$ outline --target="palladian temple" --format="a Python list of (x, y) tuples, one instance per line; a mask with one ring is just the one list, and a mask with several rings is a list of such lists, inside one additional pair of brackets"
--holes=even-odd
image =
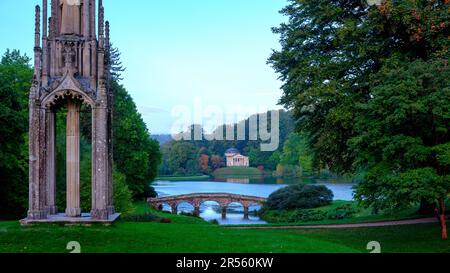
[[(52, 0), (49, 6), (48, 0), (43, 0), (42, 7), (36, 6), (35, 14), (34, 57), (34, 75), (29, 98), (30, 121), (29, 134), (29, 209), (27, 218), (22, 220), (22, 224), (41, 222), (67, 222), (71, 223), (98, 222), (111, 222), (119, 217), (113, 206), (113, 188), (112, 177), (113, 155), (112, 134), (113, 96), (110, 89), (109, 78), (109, 23), (104, 21), (104, 9), (102, 0)], [(80, 110), (83, 105), (92, 113), (92, 206), (90, 211), (83, 213), (80, 207)], [(59, 208), (56, 205), (56, 113), (65, 107), (67, 111), (66, 124), (66, 208)]]
[(249, 157), (241, 155), (240, 151), (234, 148), (230, 148), (225, 152), (226, 162), (227, 167), (249, 167), (250, 165)]

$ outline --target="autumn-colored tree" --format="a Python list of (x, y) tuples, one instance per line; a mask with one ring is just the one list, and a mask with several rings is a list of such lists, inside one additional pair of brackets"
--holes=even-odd
[(211, 158), (211, 165), (213, 170), (215, 170), (223, 167), (224, 165), (224, 161), (222, 157), (217, 155), (213, 155)]
[(198, 160), (199, 168), (202, 173), (208, 173), (209, 169), (209, 161), (210, 157), (207, 155), (205, 154), (201, 154)]

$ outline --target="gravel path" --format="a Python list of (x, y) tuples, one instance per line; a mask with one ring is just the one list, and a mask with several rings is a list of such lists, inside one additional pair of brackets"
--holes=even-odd
[(334, 229), (355, 228), (378, 227), (409, 225), (421, 224), (430, 223), (438, 223), (437, 219), (434, 217), (432, 218), (426, 218), (405, 220), (393, 221), (388, 221), (369, 223), (342, 224), (324, 225), (293, 226), (250, 226), (246, 227), (242, 226), (236, 227), (230, 227), (228, 228), (241, 229)]

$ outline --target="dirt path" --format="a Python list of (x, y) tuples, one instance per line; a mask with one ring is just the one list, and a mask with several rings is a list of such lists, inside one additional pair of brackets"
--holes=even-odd
[(318, 225), (296, 226), (256, 226), (252, 227), (250, 226), (246, 227), (242, 226), (236, 227), (230, 227), (228, 228), (241, 229), (334, 229), (355, 228), (378, 227), (409, 225), (421, 224), (430, 223), (438, 223), (437, 219), (434, 217), (432, 218), (428, 218), (416, 219), (393, 221), (388, 221), (368, 223), (342, 224), (324, 225)]

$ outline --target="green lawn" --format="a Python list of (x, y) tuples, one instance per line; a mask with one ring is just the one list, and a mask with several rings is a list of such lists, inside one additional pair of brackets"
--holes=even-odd
[(216, 178), (220, 178), (247, 177), (259, 177), (263, 176), (263, 172), (256, 168), (248, 167), (225, 167), (227, 168), (222, 168), (218, 169), (213, 172), (213, 176)]
[[(266, 253), (272, 252), (277, 253), (367, 253), (366, 246), (369, 241), (380, 241), (383, 252), (450, 252), (450, 241), (441, 241), (439, 227), (435, 224), (430, 224), (396, 227), (332, 230), (256, 230), (232, 229), (210, 224), (196, 218), (159, 213), (161, 216), (172, 219), (172, 223), (141, 223), (120, 221), (110, 227), (96, 225), (89, 227), (73, 226), (67, 227), (55, 225), (42, 225), (27, 227), (21, 227), (18, 222), (0, 222), (0, 253), (38, 253), (42, 252), (59, 253), (67, 253), (66, 246), (69, 241), (77, 241), (81, 244), (82, 252), (93, 253), (204, 253), (247, 253), (251, 252)], [(141, 204), (134, 213), (155, 212)]]

